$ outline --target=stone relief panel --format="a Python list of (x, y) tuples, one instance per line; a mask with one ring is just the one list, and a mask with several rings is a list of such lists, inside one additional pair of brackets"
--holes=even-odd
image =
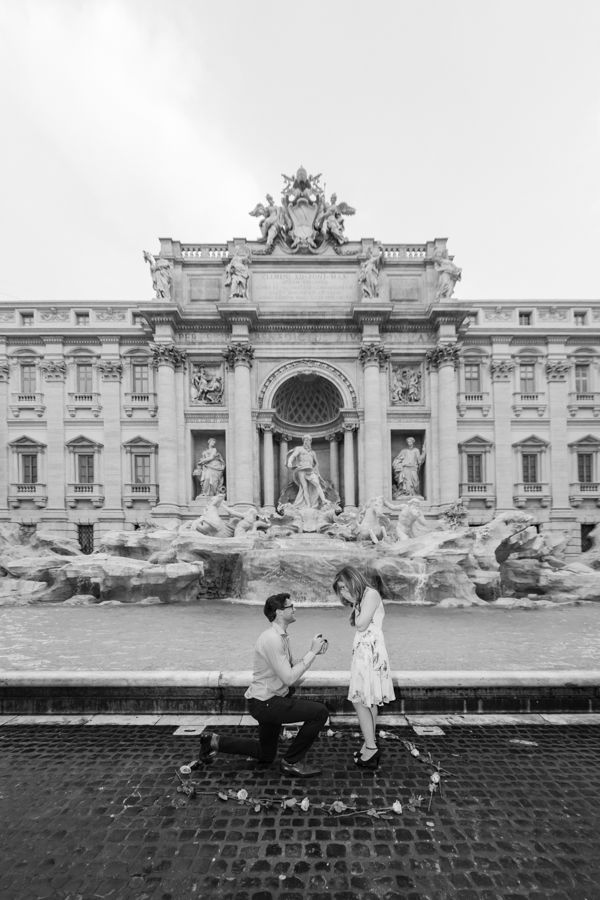
[(421, 366), (411, 366), (401, 365), (393, 366), (391, 370), (390, 389), (390, 401), (395, 405), (404, 405), (419, 404), (423, 402), (422, 370)]
[(222, 405), (224, 397), (224, 376), (222, 364), (216, 365), (193, 364), (190, 375), (190, 399), (194, 404), (210, 406)]
[(217, 301), (220, 299), (221, 287), (221, 279), (217, 276), (193, 276), (189, 278), (189, 293), (190, 301)]

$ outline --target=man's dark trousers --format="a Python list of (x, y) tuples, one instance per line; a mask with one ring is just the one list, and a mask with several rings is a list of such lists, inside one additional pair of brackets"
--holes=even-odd
[(276, 757), (278, 741), (283, 723), (303, 722), (296, 736), (284, 756), (286, 762), (293, 764), (301, 760), (318, 736), (329, 715), (327, 708), (323, 703), (306, 699), (298, 698), (292, 693), (285, 697), (275, 696), (265, 701), (252, 698), (248, 699), (248, 707), (250, 714), (259, 722), (259, 740), (219, 735), (219, 750), (223, 752), (254, 757), (261, 763), (271, 763)]

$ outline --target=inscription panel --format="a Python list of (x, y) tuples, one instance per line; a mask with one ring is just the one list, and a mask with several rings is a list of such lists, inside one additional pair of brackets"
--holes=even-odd
[(419, 298), (419, 291), (420, 287), (418, 278), (414, 277), (390, 277), (389, 281), (390, 289), (390, 301), (417, 301)]
[(357, 275), (352, 272), (331, 272), (327, 273), (311, 272), (287, 272), (285, 273), (254, 273), (252, 280), (252, 294), (255, 301), (279, 301), (291, 304), (306, 302), (324, 302), (331, 303), (352, 302), (357, 297)]
[(205, 300), (216, 301), (220, 300), (221, 280), (219, 277), (204, 277), (192, 276), (189, 280), (190, 301), (201, 301)]

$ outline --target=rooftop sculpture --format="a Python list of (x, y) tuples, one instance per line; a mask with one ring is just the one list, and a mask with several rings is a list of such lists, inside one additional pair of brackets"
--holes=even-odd
[(339, 202), (334, 192), (328, 201), (320, 181), (321, 174), (311, 175), (301, 166), (294, 175), (282, 175), (284, 182), (280, 205), (276, 204), (271, 194), (266, 194), (266, 203), (258, 203), (249, 215), (260, 218), (259, 225), (261, 236), (260, 240), (265, 242), (265, 252), (270, 253), (278, 240), (284, 249), (293, 252), (315, 253), (329, 245), (337, 249), (348, 241), (344, 229), (344, 216), (355, 214), (355, 209), (343, 201)]

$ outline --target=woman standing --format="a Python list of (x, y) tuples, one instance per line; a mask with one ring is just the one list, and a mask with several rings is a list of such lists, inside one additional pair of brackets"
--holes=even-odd
[(346, 566), (337, 573), (332, 587), (344, 606), (352, 607), (350, 622), (356, 629), (353, 647), (348, 699), (354, 704), (364, 742), (354, 758), (355, 764), (361, 768), (377, 769), (380, 755), (376, 742), (376, 728), (378, 705), (393, 701), (395, 697), (388, 656), (382, 630), (384, 608), (380, 593), (371, 586), (362, 573), (352, 566)]

